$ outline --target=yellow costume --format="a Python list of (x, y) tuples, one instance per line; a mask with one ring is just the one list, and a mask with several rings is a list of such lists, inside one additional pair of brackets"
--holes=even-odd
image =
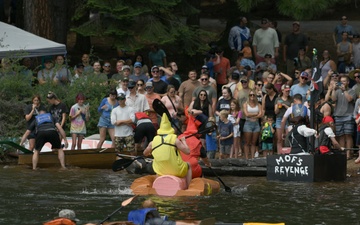
[(152, 154), (154, 158), (152, 165), (155, 172), (159, 175), (171, 175), (179, 177), (185, 177), (187, 173), (188, 169), (188, 164), (182, 160), (179, 150), (176, 148), (175, 143), (177, 136), (169, 121), (166, 115), (167, 114), (163, 114), (161, 122), (160, 127), (157, 132), (158, 135), (153, 138), (152, 145)]

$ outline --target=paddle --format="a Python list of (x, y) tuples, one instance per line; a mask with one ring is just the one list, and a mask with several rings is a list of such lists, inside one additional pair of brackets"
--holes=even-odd
[(231, 192), (231, 188), (225, 185), (225, 184), (222, 180), (211, 167), (208, 167), (213, 173), (221, 183), (222, 183), (224, 187), (226, 192)]
[(171, 124), (177, 129), (179, 133), (182, 133), (181, 129), (174, 123), (170, 114), (165, 105), (158, 99), (154, 99), (153, 104), (153, 108), (155, 112), (161, 116), (165, 113), (167, 116)]
[(11, 141), (0, 141), (0, 145), (8, 145), (12, 147), (21, 151), (26, 154), (33, 154), (33, 152), (20, 145), (15, 143)]
[(101, 221), (98, 225), (102, 225), (105, 221), (109, 220), (113, 215), (119, 211), (124, 207), (131, 203), (137, 196), (138, 195), (136, 195), (132, 197), (123, 201), (121, 204), (121, 207), (120, 207), (113, 212), (105, 218), (105, 219)]

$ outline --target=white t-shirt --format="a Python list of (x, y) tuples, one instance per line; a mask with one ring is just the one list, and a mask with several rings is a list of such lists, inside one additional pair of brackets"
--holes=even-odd
[[(131, 119), (134, 123), (135, 119), (135, 110), (131, 107), (126, 105), (125, 107), (118, 106), (113, 109), (111, 113), (111, 123), (114, 125), (116, 121), (121, 120), (126, 120)], [(115, 124), (115, 137), (125, 137), (133, 135), (133, 128), (130, 126), (132, 125), (124, 125), (116, 126)]]

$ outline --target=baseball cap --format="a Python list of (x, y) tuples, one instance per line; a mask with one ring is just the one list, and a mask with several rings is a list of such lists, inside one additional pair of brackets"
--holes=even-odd
[(270, 21), (266, 18), (262, 18), (261, 20), (261, 24), (265, 24), (269, 22)]
[(136, 82), (132, 80), (128, 83), (128, 88), (134, 88), (136, 86)]
[(152, 71), (157, 68), (158, 70), (159, 68), (159, 67), (155, 65), (151, 68), (151, 72)]
[(248, 70), (244, 69), (240, 71), (239, 72), (239, 76), (242, 77), (246, 76), (247, 75), (247, 71)]
[(309, 75), (307, 72), (303, 71), (300, 75), (300, 77), (307, 77), (308, 79)]
[(126, 65), (125, 64), (122, 68), (122, 72), (123, 71), (126, 69), (128, 69), (130, 72), (130, 66)]
[(281, 86), (281, 90), (290, 90), (290, 86), (286, 84), (285, 84)]
[(299, 21), (295, 21), (294, 20), (293, 25), (297, 24), (296, 25), (300, 26), (300, 22)]
[(126, 95), (122, 93), (121, 93), (119, 94), (118, 95), (117, 100), (122, 100), (126, 99)]
[(135, 62), (134, 65), (135, 69), (137, 67), (142, 67), (142, 66), (141, 62)]
[(76, 215), (74, 211), (69, 209), (64, 209), (59, 212), (59, 217), (64, 218), (70, 219), (70, 220), (78, 222), (79, 220), (80, 222), (80, 220), (76, 218)]
[(205, 69), (208, 70), (208, 67), (205, 65), (204, 64), (201, 68), (201, 69)]
[(153, 87), (153, 83), (151, 82), (146, 82), (146, 87)]
[(231, 78), (235, 80), (238, 80), (240, 77), (240, 72), (237, 70), (236, 70), (232, 72)]
[(124, 81), (129, 81), (129, 78), (127, 77), (125, 77), (121, 80)]
[(264, 55), (264, 58), (268, 58), (266, 57), (272, 58), (272, 55), (268, 53)]

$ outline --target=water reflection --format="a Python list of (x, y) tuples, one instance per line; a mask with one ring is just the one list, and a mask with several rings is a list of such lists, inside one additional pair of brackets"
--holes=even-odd
[[(166, 213), (172, 219), (198, 219), (210, 217), (216, 217), (217, 220), (227, 222), (261, 221), (266, 222), (284, 222), (295, 225), (302, 224), (359, 224), (360, 187), (358, 178), (350, 178), (346, 182), (318, 183), (289, 183), (268, 181), (263, 177), (222, 177), (227, 186), (232, 187), (232, 193), (228, 193), (223, 190), (218, 195), (206, 197), (179, 197), (175, 198), (163, 197), (151, 197), (157, 204), (161, 213)], [(71, 169), (66, 171), (61, 171), (57, 169), (41, 169), (36, 172), (24, 167), (14, 166), (0, 169), (0, 224), (12, 224), (35, 225), (55, 217), (61, 209), (67, 208), (74, 209), (81, 220), (81, 224), (92, 221), (97, 222), (103, 219), (109, 214), (120, 207), (122, 201), (132, 196), (129, 186), (138, 175), (131, 175), (123, 173), (115, 173), (110, 170)], [(125, 220), (129, 211), (138, 207), (146, 197), (139, 197), (110, 219), (115, 220)]]

